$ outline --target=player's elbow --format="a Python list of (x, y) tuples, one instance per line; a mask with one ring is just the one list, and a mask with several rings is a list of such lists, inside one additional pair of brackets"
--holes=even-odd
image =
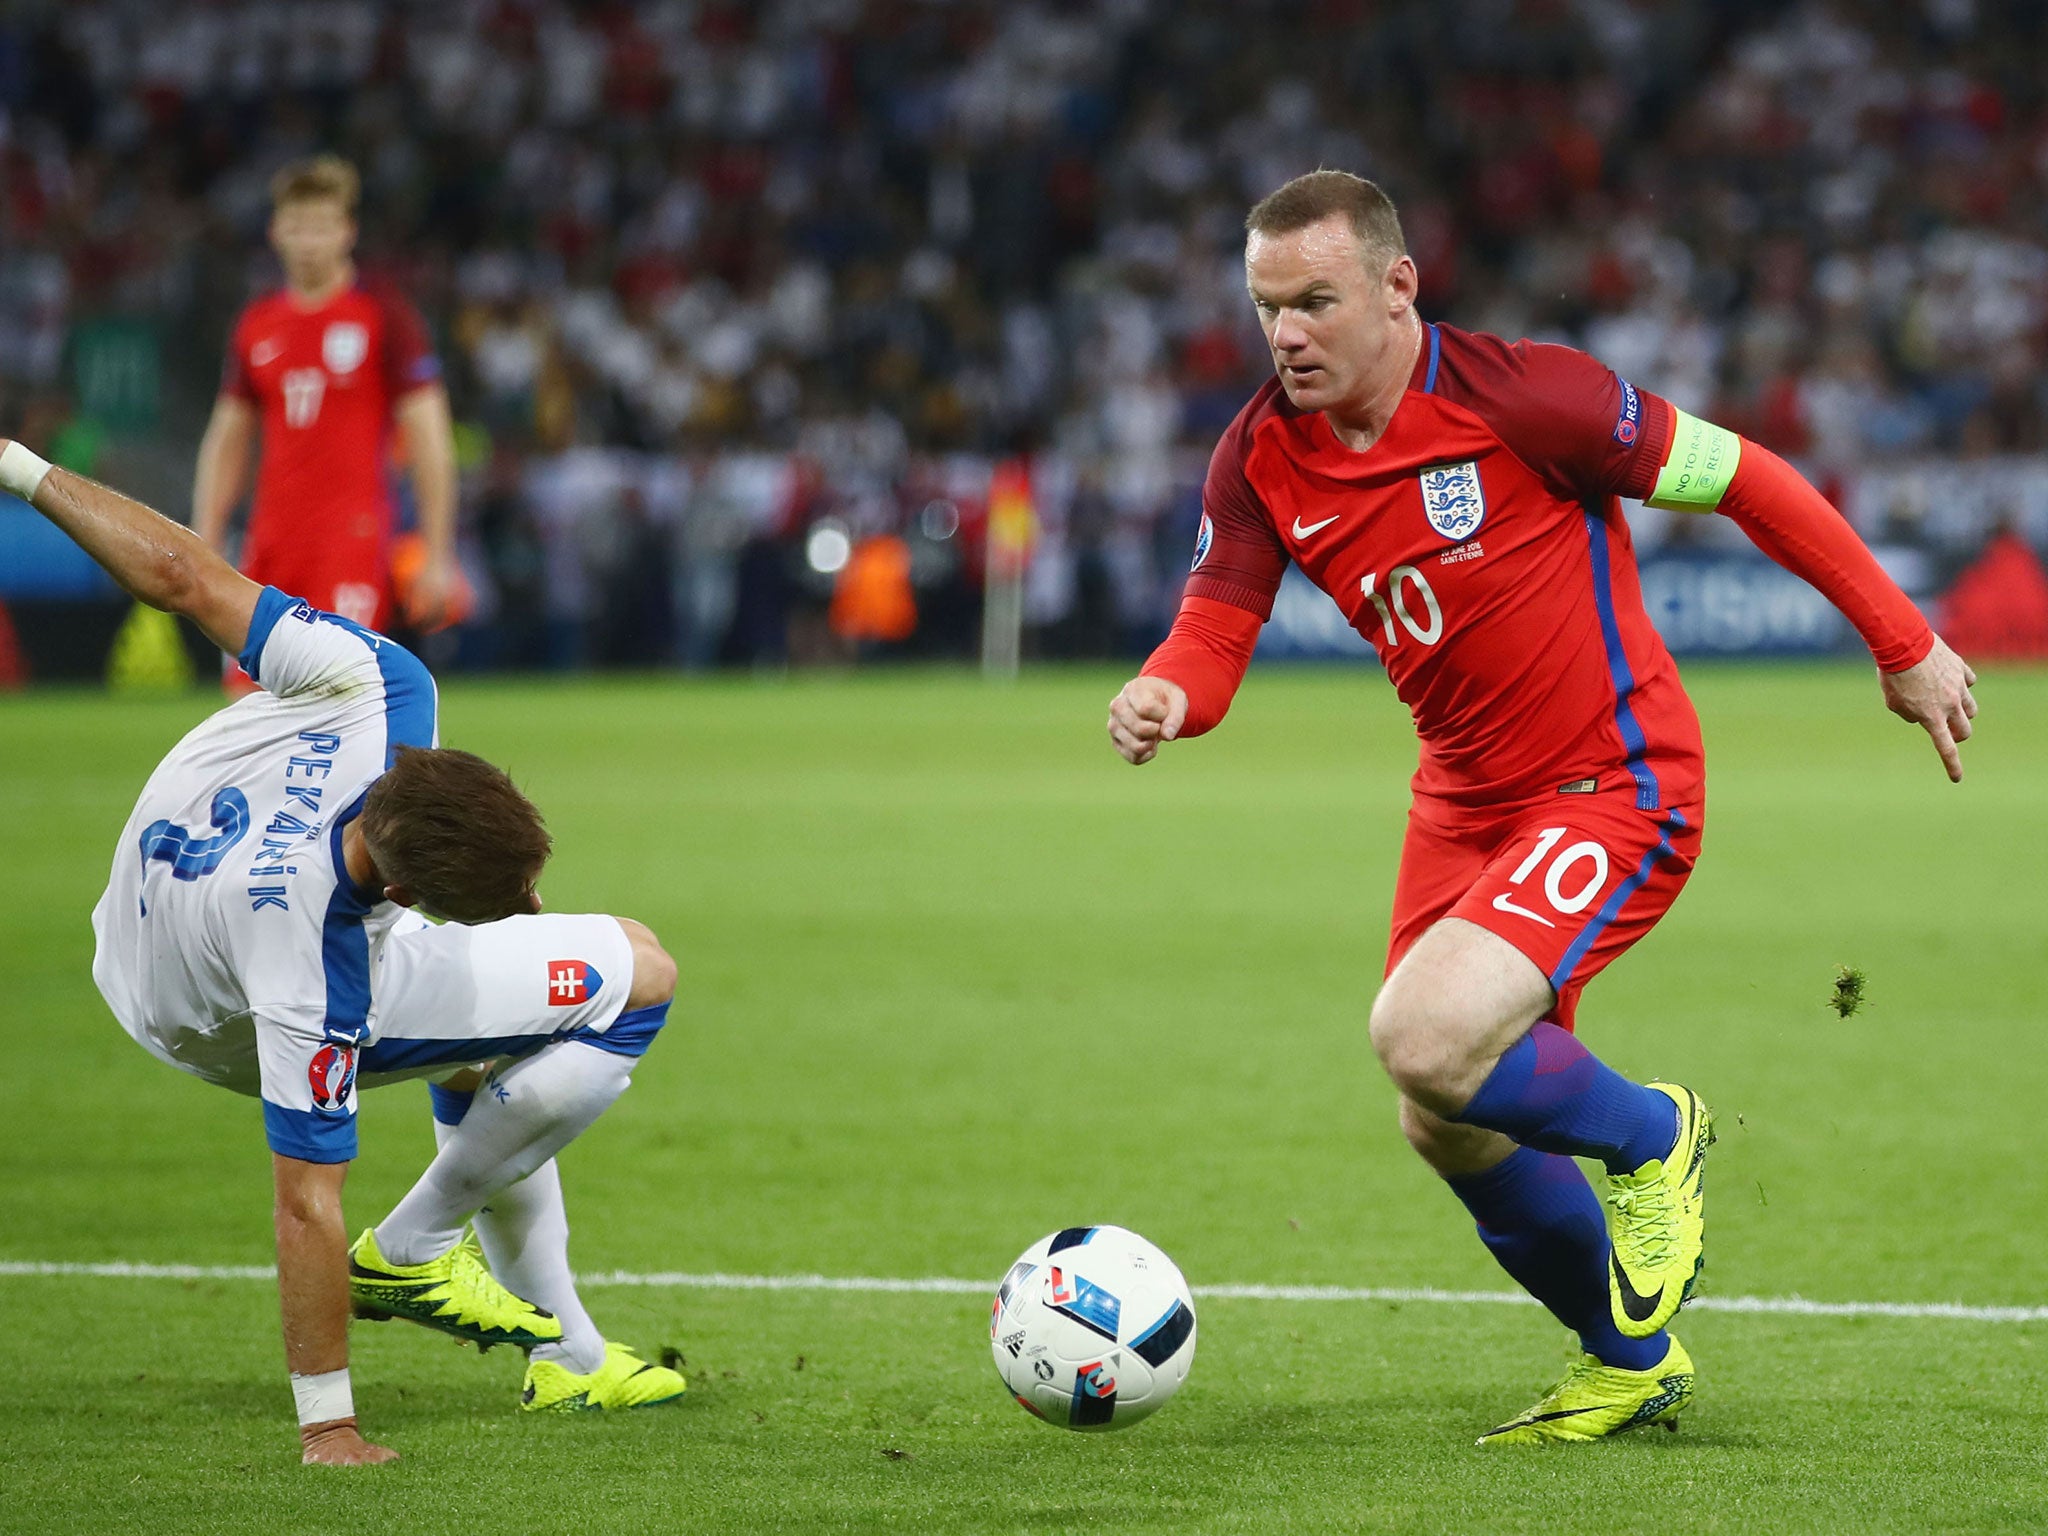
[(166, 542), (157, 546), (145, 568), (142, 588), (135, 594), (148, 605), (174, 614), (194, 616), (207, 607), (212, 593), (211, 572), (194, 549)]
[(647, 926), (632, 919), (618, 919), (630, 942), (633, 955), (633, 980), (626, 1006), (628, 1010), (666, 1005), (674, 999), (678, 975), (676, 963)]

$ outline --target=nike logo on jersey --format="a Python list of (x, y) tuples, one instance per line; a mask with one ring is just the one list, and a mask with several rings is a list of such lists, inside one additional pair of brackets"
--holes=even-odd
[(265, 366), (279, 356), (283, 350), (281, 341), (265, 341), (257, 344), (251, 349), (251, 363), (255, 366)]
[(1491, 904), (1496, 910), (1523, 916), (1548, 927), (1556, 928), (1556, 924), (1549, 919), (1516, 904), (1505, 891), (1494, 897)]
[(1305, 540), (1317, 532), (1338, 520), (1338, 514), (1306, 526), (1299, 517), (1295, 519), (1292, 530), (1295, 538), (1299, 540)]

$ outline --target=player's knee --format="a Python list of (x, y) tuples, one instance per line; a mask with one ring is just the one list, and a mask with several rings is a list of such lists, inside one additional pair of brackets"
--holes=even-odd
[(632, 986), (626, 1004), (628, 1010), (660, 1006), (673, 1001), (678, 973), (675, 962), (647, 926), (632, 919), (618, 918), (619, 923), (626, 933), (632, 948), (634, 966)]
[(1374, 1003), (1368, 1024), (1372, 1046), (1389, 1077), (1405, 1096), (1433, 1109), (1454, 1109), (1464, 1074), (1457, 1032), (1397, 977), (1384, 986)]

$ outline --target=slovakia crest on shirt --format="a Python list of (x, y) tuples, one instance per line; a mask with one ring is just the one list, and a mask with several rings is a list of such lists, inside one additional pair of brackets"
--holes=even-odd
[(322, 344), (322, 359), (329, 372), (338, 375), (353, 372), (367, 357), (368, 337), (366, 326), (355, 322), (334, 322), (325, 327)]
[(553, 960), (548, 963), (548, 1001), (551, 1006), (572, 1006), (582, 1004), (601, 989), (603, 982), (595, 967), (582, 960)]
[(1477, 532), (1487, 511), (1480, 476), (1475, 462), (1467, 461), (1424, 469), (1419, 476), (1425, 514), (1432, 528), (1445, 537), (1461, 543)]

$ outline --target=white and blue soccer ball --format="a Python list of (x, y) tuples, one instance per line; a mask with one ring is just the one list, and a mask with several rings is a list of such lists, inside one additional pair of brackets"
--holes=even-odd
[(1161, 1250), (1136, 1234), (1116, 1226), (1066, 1228), (1033, 1244), (1008, 1271), (996, 1292), (989, 1336), (996, 1367), (1011, 1395), (1027, 1410), (1049, 1423), (1079, 1431), (1120, 1429), (1150, 1415), (1172, 1397), (1189, 1373), (1196, 1347), (1196, 1315), (1188, 1287), (1178, 1268)]

